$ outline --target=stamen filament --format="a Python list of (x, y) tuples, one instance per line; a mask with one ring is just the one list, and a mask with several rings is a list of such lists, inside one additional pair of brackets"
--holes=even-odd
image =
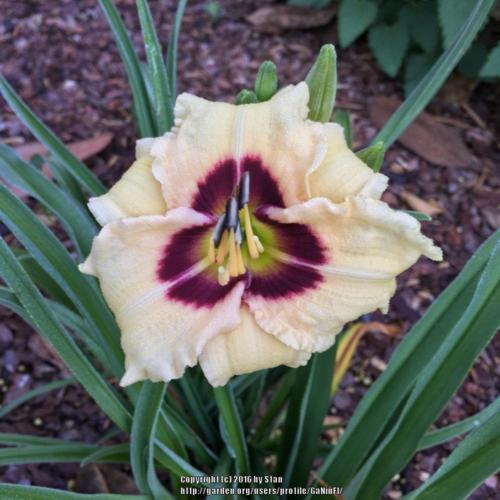
[(216, 262), (215, 245), (213, 238), (210, 238), (208, 254), (208, 258), (209, 262), (213, 264), (214, 263)]
[(219, 264), (223, 264), (228, 251), (228, 232), (226, 229), (222, 235), (222, 236), (220, 244), (217, 250), (216, 262)]
[(248, 249), (251, 257), (255, 259), (259, 257), (259, 251), (256, 245), (254, 237), (253, 229), (251, 223), (250, 215), (247, 203), (243, 208), (244, 220), (246, 240)]
[(246, 273), (246, 269), (244, 264), (243, 257), (240, 245), (237, 245), (236, 250), (237, 257), (238, 271), (238, 275), (242, 275)]
[(235, 231), (231, 227), (229, 234), (229, 271), (231, 276), (234, 277), (238, 276), (238, 269), (237, 248), (235, 238)]

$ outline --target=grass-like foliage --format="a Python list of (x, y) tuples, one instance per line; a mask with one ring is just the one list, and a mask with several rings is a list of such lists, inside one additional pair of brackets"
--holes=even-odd
[[(95, 196), (105, 191), (101, 183), (30, 110), (4, 78), (0, 79), (0, 93), (33, 134), (47, 147), (54, 170), (53, 181), (42, 175), (33, 163), (22, 161), (7, 145), (0, 145), (0, 176), (2, 180), (25, 190), (58, 220), (76, 253), (72, 254), (29, 207), (11, 193), (5, 184), (0, 185), (0, 218), (22, 247), (9, 247), (3, 238), (0, 242), (0, 303), (30, 324), (51, 345), (72, 372), (73, 377), (39, 387), (0, 409), (1, 417), (28, 399), (72, 383), (81, 384), (113, 423), (113, 433), (130, 436), (125, 445), (86, 444), (14, 434), (0, 434), (0, 465), (36, 462), (129, 463), (141, 496), (105, 495), (109, 498), (184, 498), (182, 477), (243, 475), (283, 477), (281, 487), (330, 485), (342, 488), (345, 499), (377, 499), (390, 479), (405, 467), (417, 451), (465, 435), (463, 441), (433, 477), (409, 497), (421, 499), (464, 498), (500, 466), (500, 427), (498, 401), (476, 416), (444, 429), (428, 432), (499, 326), (500, 280), (500, 232), (495, 233), (476, 252), (461, 272), (404, 338), (387, 367), (362, 400), (336, 445), (321, 443), (335, 369), (336, 347), (314, 356), (307, 366), (295, 370), (281, 367), (237, 377), (224, 387), (213, 389), (196, 368), (188, 370), (182, 379), (169, 384), (138, 383), (122, 391), (110, 382), (122, 376), (124, 368), (118, 328), (95, 280), (78, 272), (76, 261), (88, 253), (97, 228), (84, 203), (82, 193)], [(180, 0), (166, 55), (159, 43), (147, 1), (136, 0), (147, 56), (146, 71), (137, 55), (120, 16), (111, 0), (99, 0), (116, 40), (128, 76), (139, 136), (160, 135), (171, 128), (176, 90), (176, 49), (185, 1)], [(441, 56), (376, 138), (374, 144), (357, 153), (375, 170), (379, 170), (385, 152), (437, 92), (442, 83), (463, 56), (486, 19), (495, 0), (479, 0), (450, 38)], [(323, 81), (314, 68), (324, 68), (331, 81), (336, 77), (334, 47), (326, 47), (321, 53), (330, 60), (316, 62), (309, 74), (314, 115), (329, 120), (336, 92), (322, 92)], [(81, 495), (42, 488), (0, 484), (0, 498), (41, 499), (87, 498)], [(274, 65), (267, 63), (260, 71), (255, 91), (246, 91), (240, 98), (243, 103), (267, 99), (276, 89)], [(349, 128), (348, 116), (336, 109), (335, 118)], [(323, 459), (318, 470), (311, 471), (318, 458)], [(356, 328), (351, 328), (343, 335), (355, 335)], [(206, 487), (202, 479), (195, 487)]]

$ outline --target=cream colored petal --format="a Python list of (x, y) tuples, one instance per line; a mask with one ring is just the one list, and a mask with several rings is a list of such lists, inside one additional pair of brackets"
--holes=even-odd
[(200, 365), (208, 381), (215, 387), (225, 385), (231, 377), (264, 369), (271, 368), (281, 365), (296, 367), (306, 364), (310, 357), (311, 353), (290, 348), (273, 336), (266, 333), (258, 326), (248, 309), (244, 307), (241, 311), (241, 323), (233, 331), (218, 335), (208, 342), (202, 352), (199, 359)]
[(107, 193), (101, 196), (90, 198), (88, 205), (96, 220), (102, 225), (121, 218), (145, 215), (158, 215), (166, 213), (166, 205), (162, 195), (160, 185), (152, 175), (152, 158), (148, 153), (153, 140), (149, 138), (138, 141), (136, 147), (136, 153), (137, 159)]
[[(162, 282), (157, 276), (158, 264), (171, 237), (180, 229), (207, 223), (207, 218), (189, 209), (181, 208), (167, 212), (167, 216), (146, 216), (119, 220), (106, 225), (94, 240), (91, 253), (86, 262), (80, 269), (84, 271), (90, 270), (99, 280), (104, 297), (114, 314), (121, 331), (121, 343), (126, 356), (126, 372), (120, 384), (125, 385), (146, 379), (167, 381), (181, 376), (186, 366), (194, 366), (205, 345), (212, 337), (234, 329), (240, 320), (239, 315), (243, 283), (237, 284), (224, 298), (211, 307), (197, 307), (168, 297), (167, 293), (173, 282)], [(191, 266), (188, 271), (180, 269), (181, 274), (175, 278), (177, 284), (201, 272), (204, 267), (202, 263)]]
[(337, 203), (343, 202), (347, 196), (361, 196), (379, 199), (381, 195), (386, 188), (388, 180), (386, 176), (374, 172), (349, 149), (345, 140), (343, 129), (340, 125), (332, 123), (324, 124), (325, 140), (327, 144), (327, 151), (321, 163), (308, 171), (306, 178), (307, 187), (310, 197), (325, 197)]
[[(332, 345), (335, 336), (346, 323), (376, 309), (386, 311), (396, 286), (395, 277), (412, 265), (422, 254), (434, 260), (442, 260), (441, 250), (433, 245), (432, 241), (421, 234), (419, 221), (406, 214), (392, 210), (384, 202), (356, 197), (337, 205), (324, 198), (317, 198), (284, 210), (274, 208), (268, 209), (268, 215), (273, 219), (283, 223), (300, 223), (308, 225), (322, 241), (326, 252), (326, 262), (313, 268), (322, 275), (322, 281), (302, 294), (284, 299), (268, 300), (249, 294), (244, 299), (261, 327), (295, 349), (322, 351)], [(303, 268), (311, 265), (284, 254), (276, 253), (275, 257)]]
[[(263, 163), (280, 185), (286, 204), (292, 204), (307, 198), (304, 180), (307, 170), (313, 168), (320, 160), (325, 151), (321, 147), (321, 125), (306, 121), (307, 114), (308, 86), (303, 82), (295, 86), (290, 86), (277, 93), (271, 100), (263, 103), (237, 106), (230, 104), (210, 101), (188, 94), (179, 95), (175, 108), (175, 127), (172, 132), (154, 142), (151, 152), (154, 157), (153, 170), (155, 177), (160, 181), (168, 207), (190, 206), (194, 196), (198, 191), (198, 185), (220, 161), (230, 158), (239, 161), (237, 169), (241, 167), (241, 160), (247, 155), (260, 157)], [(235, 172), (236, 178), (240, 172)]]

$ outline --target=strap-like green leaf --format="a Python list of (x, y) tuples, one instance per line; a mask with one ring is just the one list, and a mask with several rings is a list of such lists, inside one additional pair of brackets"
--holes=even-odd
[(472, 43), (483, 24), (495, 0), (477, 0), (466, 22), (455, 36), (453, 41), (424, 78), (420, 82), (405, 101), (391, 117), (372, 142), (383, 141), (387, 148), (396, 140), (427, 105), (437, 92)]
[(15, 92), (4, 77), (0, 75), (0, 92), (11, 108), (32, 133), (47, 149), (56, 158), (57, 158), (73, 177), (79, 181), (92, 195), (98, 195), (105, 192), (105, 188), (96, 176), (77, 158), (68, 149), (61, 141), (30, 109)]
[(481, 273), (492, 252), (496, 242), (500, 240), (500, 230), (478, 249), (459, 275), (434, 302), (427, 312), (405, 337), (394, 353), (387, 368), (372, 386), (362, 399), (342, 436), (331, 453), (327, 457), (319, 471), (319, 476), (329, 484), (345, 486), (365, 459), (370, 450), (380, 437), (386, 423), (395, 412), (410, 390), (418, 377), (448, 336), (470, 302)]
[(152, 118), (152, 112), (150, 108), (147, 93), (141, 71), (140, 63), (124, 24), (116, 8), (111, 0), (99, 0), (99, 4), (104, 12), (110, 26), (113, 32), (118, 49), (127, 74), (133, 97), (134, 109), (137, 117), (138, 127), (142, 137), (151, 137), (155, 135), (154, 122)]
[(296, 486), (301, 486), (307, 483), (311, 466), (316, 455), (325, 416), (328, 410), (330, 399), (330, 382), (333, 377), (336, 347), (334, 346), (323, 353), (313, 355), (313, 359), (305, 367), (299, 368), (291, 396), (281, 442), (281, 448), (278, 457), (278, 474), (283, 476), (283, 487)]
[(82, 460), (80, 465), (83, 466), (89, 463), (130, 463), (130, 446), (128, 443), (116, 444), (118, 445), (102, 446), (98, 447), (95, 451), (89, 454)]
[(156, 123), (156, 131), (157, 135), (162, 135), (170, 129), (173, 123), (173, 115), (172, 98), (166, 68), (163, 61), (162, 52), (156, 32), (151, 12), (147, 0), (137, 0), (136, 2), (144, 41), (146, 54), (148, 62), (149, 73), (155, 99), (155, 106), (153, 112)]
[(39, 333), (47, 339), (77, 379), (103, 410), (123, 430), (129, 430), (131, 416), (115, 392), (95, 369), (81, 350), (61, 325), (51, 309), (47, 305), (40, 293), (35, 287), (2, 238), (0, 244), (0, 275), (16, 295), (36, 326)]
[(474, 431), (458, 446), (435, 474), (417, 490), (406, 497), (407, 500), (439, 500), (447, 498), (452, 498), (458, 500), (465, 500), (485, 480), (500, 470), (500, 413), (498, 411)]
[(7, 484), (0, 484), (0, 498), (7, 500), (95, 500), (148, 500), (146, 496), (113, 494), (81, 494), (49, 488)]
[(248, 451), (241, 417), (238, 410), (233, 392), (229, 384), (227, 386), (214, 388), (214, 393), (221, 419), (221, 424), (225, 432), (223, 432), (223, 438), (226, 443), (227, 449), (236, 461), (237, 469), (238, 474), (244, 475), (250, 473), (250, 468)]
[(496, 400), (480, 412), (472, 416), (454, 424), (427, 433), (422, 439), (419, 444), (418, 449), (421, 450), (433, 447), (443, 443), (477, 428), (494, 415), (500, 412), (500, 398), (497, 398)]
[(186, 371), (183, 377), (179, 381), (179, 385), (185, 400), (187, 408), (204, 435), (207, 441), (211, 446), (215, 446), (217, 442), (216, 439), (217, 432), (199, 397), (193, 380), (189, 371)]
[(65, 230), (75, 244), (81, 256), (85, 256), (90, 252), (91, 244), (96, 232), (96, 227), (87, 211), (73, 201), (65, 192), (60, 189), (34, 167), (22, 161), (8, 146), (0, 143), (0, 177), (6, 181), (26, 191), (38, 200), (60, 220)]
[(348, 498), (368, 500), (378, 498), (385, 485), (397, 472), (403, 468), (417, 449), (419, 442), (427, 429), (442, 411), (453, 394), (458, 388), (476, 358), (488, 343), (500, 325), (500, 314), (498, 308), (500, 301), (500, 242), (498, 242), (483, 272), (471, 301), (450, 333), (420, 375), (398, 421), (391, 431), (370, 457), (346, 491)]
[(119, 343), (119, 332), (114, 319), (92, 279), (82, 274), (78, 269), (65, 248), (31, 211), (2, 185), (0, 185), (0, 218), (9, 228), (19, 241), (55, 280), (73, 302), (81, 314), (93, 328), (96, 336), (102, 340), (101, 344), (108, 356), (108, 364), (115, 375), (120, 376), (123, 370), (123, 355)]
[(172, 98), (175, 98), (177, 91), (176, 85), (177, 75), (177, 56), (178, 40), (180, 32), (182, 20), (187, 2), (187, 0), (178, 0), (176, 14), (170, 36), (166, 59), (167, 73), (169, 80), (169, 86)]
[(0, 419), (18, 407), (31, 399), (47, 393), (54, 390), (60, 389), (69, 385), (75, 383), (76, 379), (74, 377), (70, 377), (65, 379), (51, 382), (41, 385), (23, 394), (5, 405), (0, 407)]
[(36, 436), (24, 434), (6, 433), (0, 433), (0, 445), (15, 446), (34, 446), (57, 445), (62, 445), (68, 443), (60, 439), (45, 437)]
[(130, 455), (130, 461), (135, 481), (142, 493), (150, 495), (157, 500), (164, 498), (170, 498), (170, 494), (166, 491), (157, 478), (154, 468), (154, 446), (158, 416), (166, 388), (166, 384), (162, 383), (155, 384), (149, 381), (145, 381), (142, 385), (140, 393), (135, 408), (131, 432)]

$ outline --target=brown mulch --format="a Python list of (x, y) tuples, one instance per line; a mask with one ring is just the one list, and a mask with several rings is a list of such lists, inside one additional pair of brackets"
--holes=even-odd
[[(30, 106), (65, 142), (73, 142), (111, 131), (114, 137), (110, 146), (87, 162), (108, 185), (115, 181), (132, 160), (135, 132), (130, 111), (130, 94), (122, 65), (97, 0), (53, 0), (44, 2), (0, 0), (0, 70)], [(500, 183), (496, 167), (499, 163), (500, 86), (483, 82), (468, 90), (465, 99), (455, 97), (464, 84), (456, 79), (429, 106), (428, 112), (445, 120), (456, 132), (475, 157), (468, 167), (439, 167), (428, 162), (396, 143), (389, 152), (382, 170), (392, 181), (385, 200), (394, 207), (408, 209), (408, 192), (440, 209), (431, 223), (424, 223), (424, 232), (444, 248), (445, 262), (438, 264), (422, 259), (399, 279), (399, 288), (387, 317), (375, 314), (367, 318), (398, 326), (404, 334), (467, 262), (473, 251), (499, 226)], [(223, 13), (213, 21), (204, 10), (204, 0), (194, 0), (188, 3), (179, 46), (179, 91), (189, 91), (208, 98), (230, 100), (241, 88), (251, 88), (259, 62), (271, 58), (277, 65), (281, 84), (302, 80), (322, 43), (336, 41), (334, 23), (315, 30), (296, 30), (277, 35), (261, 34), (243, 19), (261, 5), (273, 2), (252, 0), (220, 1)], [(71, 386), (25, 404), (0, 422), (0, 431), (59, 437), (68, 440), (96, 442), (111, 424), (79, 386)], [(26, 324), (4, 310), (0, 330), (0, 403), (4, 404), (37, 385), (66, 376), (68, 372)], [(402, 96), (402, 85), (381, 74), (364, 41), (346, 50), (338, 50), (340, 79), (338, 105), (350, 111), (355, 131), (355, 149), (367, 145), (377, 132), (369, 117), (369, 105), (379, 96)], [(333, 401), (331, 413), (346, 420), (387, 361), (399, 340), (374, 331), (362, 339), (351, 367)], [(439, 426), (455, 422), (481, 410), (496, 398), (499, 392), (500, 340), (498, 336), (481, 355), (438, 422)], [(36, 465), (1, 467), (0, 481), (65, 488), (72, 487), (79, 469), (78, 464)], [(432, 474), (459, 441), (455, 441), (420, 453), (387, 490), (386, 498), (395, 498), (412, 489)], [(33, 140), (4, 102), (0, 103), (0, 137), (13, 147)], [(175, 2), (150, 1), (162, 42), (166, 42), (175, 10)], [(141, 44), (134, 0), (116, 1), (138, 48)], [(475, 493), (474, 498), (493, 498), (500, 493), (500, 482), (492, 478)]]

